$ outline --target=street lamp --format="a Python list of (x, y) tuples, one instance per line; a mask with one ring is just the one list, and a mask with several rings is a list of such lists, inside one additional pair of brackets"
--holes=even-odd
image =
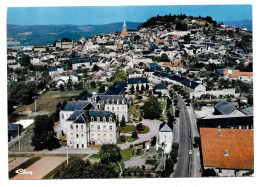
[(37, 96), (32, 97), (34, 98), (35, 102), (35, 113), (36, 111), (36, 102)]

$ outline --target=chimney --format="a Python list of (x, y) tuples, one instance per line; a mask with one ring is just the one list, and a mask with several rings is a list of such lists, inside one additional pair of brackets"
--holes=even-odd
[(223, 131), (219, 130), (219, 136), (222, 136), (222, 132)]
[(229, 156), (229, 155), (227, 148), (224, 152), (224, 156)]

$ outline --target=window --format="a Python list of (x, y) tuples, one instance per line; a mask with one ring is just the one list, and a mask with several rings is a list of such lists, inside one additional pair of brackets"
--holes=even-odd
[(78, 138), (78, 134), (76, 134), (76, 138)]
[(73, 133), (72, 134), (71, 132), (70, 137), (73, 138)]
[(100, 121), (100, 117), (97, 117), (97, 121)]
[(106, 134), (104, 134), (103, 137), (104, 140), (106, 140)]
[(100, 130), (100, 125), (99, 126), (98, 124), (97, 129)]
[(118, 112), (119, 111), (119, 107), (117, 107)]
[(104, 125), (103, 128), (103, 130), (106, 130), (106, 125)]
[(81, 137), (84, 137), (84, 134), (81, 134)]
[(94, 125), (91, 125), (91, 130), (94, 130)]
[(109, 107), (107, 107), (107, 110), (109, 110)]
[(93, 135), (92, 133), (91, 138), (94, 139), (94, 134)]
[(109, 119), (110, 123), (112, 121), (112, 117), (110, 117)]
[(98, 134), (98, 140), (100, 140), (100, 134)]
[(114, 107), (112, 107), (112, 110), (114, 110)]
[(106, 121), (106, 117), (103, 117), (103, 121)]
[(81, 125), (81, 129), (83, 129), (83, 125)]
[(124, 110), (124, 107), (122, 107), (122, 110)]
[(73, 130), (73, 126), (74, 125), (70, 124), (70, 129)]
[(76, 125), (76, 129), (78, 129), (78, 125)]
[(91, 117), (91, 121), (94, 121), (94, 117)]
[(109, 126), (109, 130), (112, 131), (112, 126)]
[(110, 139), (112, 139), (112, 134), (110, 134)]
[(84, 144), (82, 144), (82, 148), (84, 148)]
[(64, 114), (62, 114), (62, 119), (64, 119)]

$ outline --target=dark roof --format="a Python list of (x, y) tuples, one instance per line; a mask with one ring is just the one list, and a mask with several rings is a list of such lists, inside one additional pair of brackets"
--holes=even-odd
[(253, 108), (244, 108), (242, 111), (244, 114), (249, 115), (254, 115)]
[(126, 103), (125, 99), (123, 95), (100, 95), (96, 96), (101, 99), (100, 100), (104, 101), (106, 103), (110, 103), (110, 104), (119, 102), (119, 104), (122, 104), (124, 100), (124, 104), (125, 103)]
[(173, 130), (173, 124), (168, 122), (169, 123), (164, 123), (160, 124), (159, 131), (162, 132), (172, 132)]
[(118, 85), (115, 87), (113, 86), (109, 88), (106, 90), (105, 91), (103, 94), (106, 95), (120, 95), (125, 93), (126, 89), (127, 88), (122, 87), (119, 85)]
[(232, 113), (232, 112), (236, 110), (236, 107), (235, 107), (228, 102), (224, 100), (221, 101), (214, 106), (217, 111), (218, 111), (223, 115), (228, 115)]
[(57, 71), (57, 68), (55, 67), (48, 67), (48, 71)]
[(109, 121), (109, 118), (112, 117), (112, 121), (116, 121), (116, 116), (112, 113), (109, 111), (103, 111), (89, 110), (88, 113), (89, 116), (94, 118), (95, 122), (96, 121), (98, 116), (100, 119), (100, 121), (103, 121), (103, 118), (106, 117), (106, 121)]
[[(19, 127), (19, 128), (23, 128), (24, 127), (20, 124), (8, 124), (8, 130), (18, 130), (18, 125)], [(19, 130), (20, 130), (21, 129), (19, 129)]]
[(157, 84), (154, 88), (154, 90), (156, 90), (167, 89), (167, 88), (164, 84), (160, 83), (161, 84)]
[(79, 101), (88, 100), (88, 98), (92, 97), (92, 94), (88, 94), (84, 96), (79, 99)]
[(68, 111), (82, 110), (88, 106), (89, 105), (93, 106), (90, 104), (92, 103), (86, 102), (72, 101), (68, 101), (66, 104), (61, 110)]
[(241, 116), (239, 117), (232, 117), (214, 118), (215, 117), (211, 118), (203, 119), (198, 119), (197, 123), (198, 127), (205, 127), (216, 128), (219, 126), (221, 126), (221, 128), (226, 128), (242, 126), (248, 126), (246, 125), (252, 126), (253, 124), (253, 116)]
[(115, 86), (127, 87), (127, 83), (125, 82), (115, 82)]
[(137, 84), (144, 83), (148, 83), (148, 79), (146, 78), (132, 78), (128, 79), (128, 84)]
[(73, 112), (72, 115), (66, 120), (73, 120), (73, 121), (77, 119), (77, 118), (83, 114), (87, 115), (86, 114), (86, 110), (77, 110)]

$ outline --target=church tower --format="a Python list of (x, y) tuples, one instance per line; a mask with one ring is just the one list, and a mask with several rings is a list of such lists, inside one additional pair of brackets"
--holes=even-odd
[(121, 34), (122, 35), (127, 35), (127, 26), (124, 20), (123, 28)]
[(123, 28), (122, 32), (127, 32), (127, 27), (125, 22), (124, 20)]

